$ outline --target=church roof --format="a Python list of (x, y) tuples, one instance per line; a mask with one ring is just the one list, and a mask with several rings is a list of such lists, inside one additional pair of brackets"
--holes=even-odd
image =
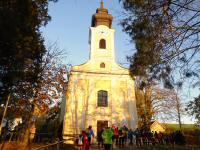
[(104, 8), (104, 4), (102, 0), (101, 3), (101, 4), (100, 8), (97, 8), (96, 12), (92, 17), (92, 22), (91, 26), (94, 27), (101, 25), (104, 25), (110, 28), (112, 27), (112, 19), (113, 19), (112, 15), (108, 13), (108, 9)]

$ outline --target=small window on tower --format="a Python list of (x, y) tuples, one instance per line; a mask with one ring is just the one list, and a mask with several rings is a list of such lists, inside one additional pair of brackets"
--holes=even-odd
[(106, 49), (106, 40), (105, 39), (101, 39), (99, 43), (99, 48), (102, 49)]
[(100, 68), (105, 68), (105, 63), (101, 63), (100, 66)]

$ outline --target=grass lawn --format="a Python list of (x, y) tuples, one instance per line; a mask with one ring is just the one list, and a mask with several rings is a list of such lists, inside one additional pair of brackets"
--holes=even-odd
[[(182, 124), (182, 130), (185, 131), (189, 131), (200, 130), (200, 126), (197, 126), (193, 124)], [(174, 130), (175, 131), (180, 129), (179, 126), (179, 124), (164, 124), (164, 126), (168, 129)]]

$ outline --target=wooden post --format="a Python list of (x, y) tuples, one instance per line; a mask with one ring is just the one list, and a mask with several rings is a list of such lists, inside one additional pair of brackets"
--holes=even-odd
[(57, 150), (61, 149), (60, 148), (60, 141), (58, 141), (57, 146)]
[(1, 132), (3, 123), (6, 113), (8, 105), (10, 98), (10, 94), (9, 94), (6, 102), (6, 106), (3, 114), (0, 126), (0, 134), (1, 136)]

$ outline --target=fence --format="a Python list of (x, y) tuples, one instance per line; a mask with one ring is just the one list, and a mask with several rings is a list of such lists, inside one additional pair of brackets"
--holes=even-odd
[(74, 140), (74, 138), (70, 138), (62, 141), (59, 141), (54, 143), (45, 145), (40, 147), (30, 149), (33, 150), (61, 150), (65, 148), (67, 147), (65, 146), (72, 147), (75, 145), (66, 145), (64, 142), (64, 141), (69, 140)]
[(64, 148), (64, 144), (63, 141), (59, 141), (51, 144), (49, 144), (36, 148), (31, 149), (33, 150), (59, 150), (63, 148)]

